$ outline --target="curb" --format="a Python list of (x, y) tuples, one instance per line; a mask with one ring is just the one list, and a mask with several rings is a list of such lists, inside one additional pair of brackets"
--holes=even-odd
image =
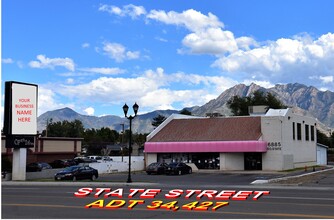
[(317, 171), (316, 171), (304, 174), (294, 176), (290, 176), (278, 178), (275, 178), (267, 180), (256, 180), (251, 183), (252, 184), (261, 184), (274, 183), (278, 182), (282, 180), (286, 180), (294, 178), (298, 178), (301, 177), (315, 174), (325, 172), (334, 170), (334, 167), (328, 169)]

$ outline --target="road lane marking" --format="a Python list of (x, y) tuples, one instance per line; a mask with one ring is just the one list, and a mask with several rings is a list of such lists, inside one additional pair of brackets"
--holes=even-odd
[[(221, 214), (242, 215), (247, 215), (264, 216), (268, 217), (272, 216), (279, 217), (284, 217), (288, 218), (288, 217), (309, 218), (319, 219), (321, 218), (334, 219), (334, 215), (330, 216), (331, 215), (324, 215), (308, 214), (288, 213), (266, 213), (248, 212), (244, 213), (240, 212), (220, 211), (221, 212), (214, 211), (216, 212), (204, 212), (207, 214)], [(2, 206), (11, 206), (34, 207), (38, 207), (59, 208), (75, 208), (86, 209), (82, 206), (74, 206), (58, 205), (38, 204), (26, 204), (14, 203), (4, 204), (3, 202)], [(157, 210), (151, 210), (143, 208), (137, 208), (134, 210), (148, 211), (152, 212), (153, 211), (159, 211)], [(129, 212), (129, 210), (127, 209), (118, 209), (118, 211), (125, 211)], [(190, 211), (184, 210), (180, 210), (177, 212), (188, 212)], [(166, 211), (164, 210), (158, 210), (164, 212)], [(103, 210), (109, 210), (107, 209), (102, 209)], [(97, 209), (97, 210), (101, 210), (101, 209)]]
[(40, 190), (40, 188), (7, 188), (7, 187), (3, 189), (8, 190), (16, 190), (14, 191), (19, 190)]
[(51, 204), (53, 205), (45, 204), (24, 204), (12, 203), (6, 204), (2, 203), (2, 206), (14, 206), (31, 207), (41, 207), (58, 208), (85, 208), (82, 206), (75, 206), (61, 205), (57, 205)]
[(289, 197), (273, 196), (269, 196), (265, 198), (268, 199), (273, 199), (271, 198), (276, 199), (294, 199), (309, 200), (325, 200), (334, 201), (334, 198), (319, 198), (311, 197), (313, 198), (303, 197)]
[[(252, 205), (261, 204), (281, 204), (288, 205), (307, 206), (327, 207), (334, 207), (334, 204), (318, 204), (311, 202), (313, 203), (296, 203), (280, 202), (270, 201), (268, 200), (272, 198), (277, 199), (295, 199), (314, 200), (334, 200), (334, 199), (328, 198), (312, 198), (292, 197), (267, 197), (267, 200), (263, 201), (259, 201), (253, 202), (255, 201), (247, 200), (243, 201), (243, 203), (252, 204)], [(40, 195), (36, 196), (30, 195), (20, 195), (21, 198), (37, 198), (35, 197), (42, 198), (59, 198), (78, 199), (77, 197), (58, 196)], [(8, 197), (17, 197), (17, 195), (2, 195), (3, 198)], [(92, 199), (92, 197), (86, 197), (83, 199)], [(237, 202), (235, 201), (231, 201), (232, 203)], [(124, 198), (127, 199), (129, 198)]]

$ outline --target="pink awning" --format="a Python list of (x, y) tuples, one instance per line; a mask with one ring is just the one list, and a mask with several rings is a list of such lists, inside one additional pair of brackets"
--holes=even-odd
[(190, 152), (267, 152), (267, 141), (210, 141), (208, 142), (146, 142), (144, 149), (145, 153), (174, 153), (185, 152), (183, 153)]

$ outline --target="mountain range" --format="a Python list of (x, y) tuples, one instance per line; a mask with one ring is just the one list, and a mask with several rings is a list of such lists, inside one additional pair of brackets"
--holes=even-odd
[[(193, 115), (200, 116), (204, 116), (208, 113), (218, 113), (227, 116), (232, 114), (226, 104), (229, 99), (236, 95), (243, 97), (251, 95), (255, 91), (259, 90), (265, 92), (270, 92), (285, 105), (291, 107), (295, 113), (317, 118), (326, 130), (329, 127), (334, 128), (334, 92), (328, 91), (321, 91), (314, 87), (296, 83), (283, 85), (278, 84), (271, 88), (265, 88), (253, 83), (248, 86), (244, 84), (239, 84), (225, 91), (215, 99), (212, 100), (202, 106), (198, 106), (187, 108)], [(95, 116), (82, 115), (69, 108), (60, 109), (46, 112), (38, 117), (38, 130), (41, 131), (45, 129), (47, 121), (51, 119), (53, 122), (66, 120), (71, 121), (76, 119), (80, 120), (87, 129), (93, 128), (98, 129), (102, 127), (108, 127), (121, 132), (122, 124), (127, 129), (129, 123), (127, 119), (117, 116), (110, 115), (97, 117)], [(133, 121), (132, 128), (134, 133), (150, 133), (154, 128), (151, 124), (154, 117), (161, 115), (167, 117), (174, 113), (180, 112), (176, 110), (160, 110), (137, 116)]]
[[(52, 122), (64, 121), (65, 120), (69, 121), (80, 120), (83, 124), (86, 129), (90, 129), (93, 128), (98, 129), (104, 127), (108, 127), (114, 130), (121, 131), (123, 128), (122, 124), (124, 124), (124, 130), (128, 129), (129, 125), (129, 121), (127, 119), (117, 116), (109, 115), (97, 117), (98, 116), (93, 116), (83, 115), (76, 112), (70, 108), (66, 107), (66, 108), (59, 109), (47, 112), (39, 116), (37, 121), (38, 125), (38, 130), (40, 132), (46, 128), (47, 120), (49, 123), (52, 118)], [(168, 117), (174, 113), (180, 112), (176, 110), (158, 110), (145, 114), (141, 115), (137, 115), (132, 121), (132, 129), (134, 133), (150, 133), (154, 128), (151, 124), (154, 117), (161, 115)]]

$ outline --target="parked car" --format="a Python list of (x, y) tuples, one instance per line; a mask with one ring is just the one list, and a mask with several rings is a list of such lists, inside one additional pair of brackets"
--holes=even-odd
[(97, 156), (91, 155), (93, 156), (88, 156), (86, 157), (92, 160), (92, 162), (98, 162), (102, 161), (102, 156)]
[(75, 165), (77, 165), (77, 164), (74, 160), (70, 159), (58, 159), (60, 160), (55, 160), (49, 164), (53, 167), (51, 168), (63, 168)]
[(51, 168), (50, 164), (43, 162), (33, 162), (35, 163), (31, 163), (26, 166), (26, 172), (37, 172), (41, 171), (45, 169), (52, 169), (52, 166)]
[(146, 169), (146, 173), (150, 175), (151, 174), (164, 174), (166, 169), (168, 165), (168, 164), (161, 162), (154, 162), (156, 163), (151, 163)]
[(92, 160), (86, 157), (78, 157), (74, 158), (74, 160), (75, 161), (77, 165), (81, 163), (89, 163), (94, 162)]
[(113, 159), (109, 156), (102, 156), (102, 161), (113, 161)]
[(72, 180), (74, 181), (84, 179), (89, 179), (94, 180), (98, 178), (98, 170), (88, 166), (81, 166), (75, 165), (77, 166), (73, 166), (67, 167), (63, 170), (55, 174), (54, 179), (57, 180)]
[(192, 172), (192, 168), (184, 163), (176, 163), (172, 162), (174, 163), (170, 163), (165, 171), (166, 174), (175, 174), (179, 175), (186, 174), (191, 174)]

